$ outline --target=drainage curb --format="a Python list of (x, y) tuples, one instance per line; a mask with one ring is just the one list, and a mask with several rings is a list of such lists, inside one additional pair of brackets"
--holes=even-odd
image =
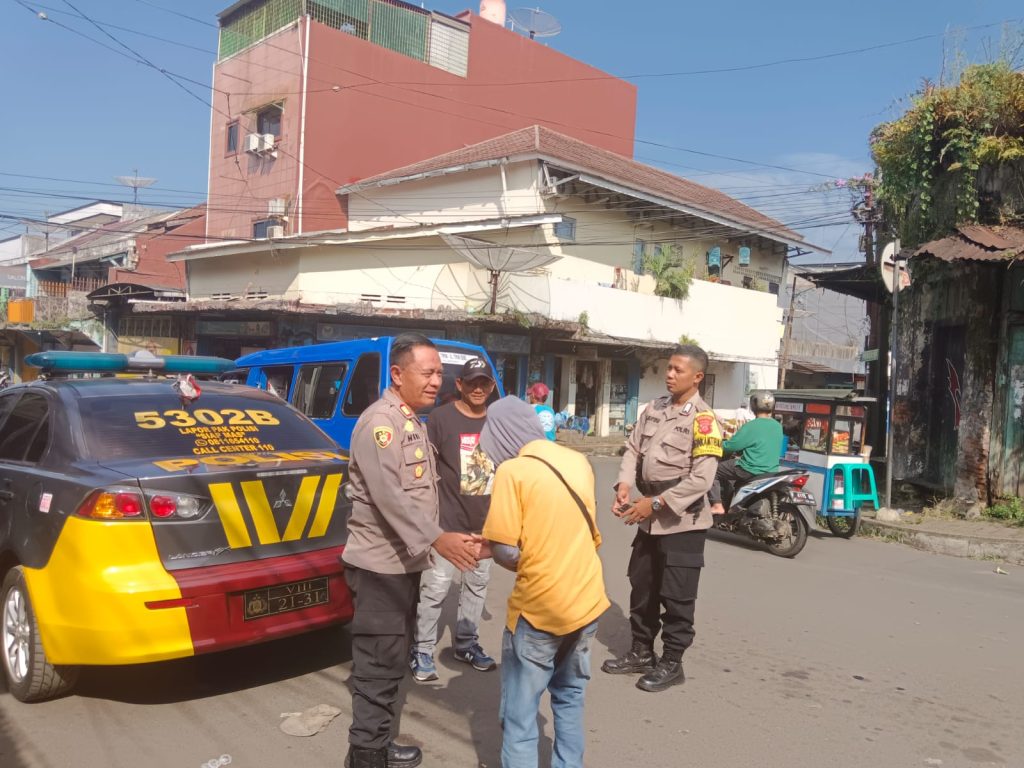
[(921, 550), (938, 554), (979, 559), (998, 559), (1024, 566), (1024, 541), (920, 530), (911, 527), (881, 522), (869, 519), (861, 519), (861, 530), (865, 533), (875, 534)]

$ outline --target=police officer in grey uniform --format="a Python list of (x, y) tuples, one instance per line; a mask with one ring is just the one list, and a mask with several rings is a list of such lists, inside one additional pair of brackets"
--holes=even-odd
[[(715, 479), (718, 460), (722, 455), (722, 435), (713, 411), (698, 394), (708, 363), (707, 353), (695, 345), (680, 345), (673, 352), (665, 375), (668, 395), (650, 402), (630, 435), (620, 468), (612, 512), (628, 525), (638, 525), (628, 569), (631, 587), (630, 612), (632, 647), (624, 656), (605, 661), (601, 670), (613, 674), (642, 674), (636, 684), (639, 689), (656, 693), (685, 680), (681, 658), (694, 639), (694, 613), (707, 530), (714, 520), (705, 497)], [(653, 647), (660, 629), (664, 648), (660, 660)], [(641, 497), (630, 502), (633, 487)]]
[(436, 463), (424, 425), (414, 412), (434, 403), (442, 378), (442, 363), (433, 342), (420, 334), (402, 334), (393, 341), (390, 358), (391, 387), (358, 418), (351, 440), (350, 477), (353, 506), (344, 558), (346, 580), (353, 597), (355, 611), (351, 626), (353, 667), (351, 678), (353, 714), (346, 765), (352, 768), (415, 768), (423, 758), (418, 747), (401, 747), (390, 741), (398, 689), (405, 672), (421, 572), (428, 568), (431, 548), (463, 571), (476, 568), (482, 539), (474, 535), (444, 532), (439, 524)]

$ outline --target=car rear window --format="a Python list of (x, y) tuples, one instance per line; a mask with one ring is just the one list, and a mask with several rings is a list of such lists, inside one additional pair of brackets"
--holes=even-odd
[(336, 450), (336, 445), (312, 423), (284, 403), (241, 396), (205, 393), (197, 400), (185, 407), (174, 393), (163, 395), (82, 398), (78, 402), (90, 458), (99, 460), (142, 459), (265, 451), (312, 450)]

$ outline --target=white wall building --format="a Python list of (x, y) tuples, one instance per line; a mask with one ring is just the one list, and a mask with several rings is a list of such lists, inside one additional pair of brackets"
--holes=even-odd
[[(717, 191), (540, 127), (531, 127), (338, 189), (348, 207), (349, 229), (257, 241), (196, 245), (169, 257), (187, 263), (190, 300), (225, 300), (266, 297), (319, 306), (368, 305), (390, 313), (414, 310), (455, 310), (469, 317), (509, 314), (579, 324), (572, 339), (541, 339), (515, 368), (519, 383), (542, 378), (553, 388), (555, 409), (588, 416), (597, 435), (619, 430), (635, 416), (638, 403), (664, 393), (662, 361), (681, 337), (697, 341), (711, 356), (706, 396), (715, 406), (734, 409), (751, 387), (774, 386), (783, 325), (777, 296), (790, 250), (815, 248), (778, 222)], [(665, 254), (693, 276), (685, 299), (659, 297), (648, 259)]]

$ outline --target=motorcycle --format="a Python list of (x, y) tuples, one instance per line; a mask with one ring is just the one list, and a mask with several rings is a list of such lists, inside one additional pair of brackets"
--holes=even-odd
[(714, 516), (714, 529), (745, 535), (765, 545), (770, 553), (780, 557), (793, 558), (804, 548), (810, 530), (814, 527), (817, 505), (813, 494), (804, 490), (809, 474), (800, 470), (792, 469), (754, 477), (736, 487), (726, 513)]

